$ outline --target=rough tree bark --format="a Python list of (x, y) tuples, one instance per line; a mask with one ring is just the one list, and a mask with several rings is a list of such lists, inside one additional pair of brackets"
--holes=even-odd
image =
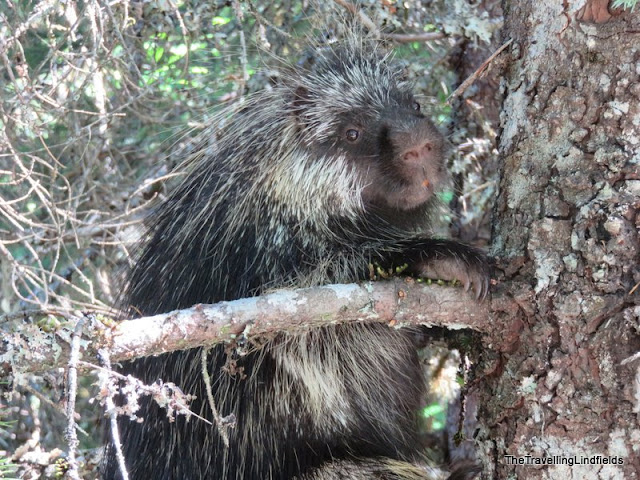
[[(640, 356), (629, 359), (640, 350), (638, 238), (640, 131), (640, 18), (637, 13), (607, 11), (607, 2), (568, 0), (562, 2), (504, 1), (505, 19), (504, 41), (514, 38), (504, 62), (504, 99), (499, 147), (503, 166), (494, 217), (493, 252), (498, 260), (498, 281), (491, 304), (496, 329), (486, 335), (487, 354), (483, 372), (476, 385), (480, 407), (479, 445), (486, 478), (567, 479), (636, 479), (640, 470)], [(538, 463), (537, 457), (556, 462), (589, 461), (588, 465), (509, 465), (508, 454)], [(615, 457), (624, 464), (605, 464), (607, 457)]]

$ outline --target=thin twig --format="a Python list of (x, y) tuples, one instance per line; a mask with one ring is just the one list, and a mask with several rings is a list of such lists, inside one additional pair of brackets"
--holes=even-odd
[(499, 48), (471, 75), (449, 96), (446, 103), (450, 105), (453, 99), (457, 98), (458, 96), (462, 95), (467, 88), (476, 81), (476, 79), (480, 76), (496, 57), (512, 43), (514, 39), (510, 39)]
[(239, 96), (243, 95), (245, 86), (249, 79), (248, 68), (247, 51), (243, 25), (243, 20), (244, 16), (242, 10), (239, 0), (234, 0), (232, 3), (234, 12), (238, 21), (238, 26), (241, 48), (240, 60), (243, 73), (242, 78), (242, 82), (238, 89)]
[(213, 396), (210, 377), (208, 372), (207, 363), (207, 359), (210, 348), (203, 348), (201, 354), (201, 370), (207, 393), (208, 402), (213, 414), (216, 426), (226, 448), (229, 448), (228, 426), (223, 420), (218, 411)]
[(70, 478), (74, 480), (80, 480), (76, 455), (79, 442), (77, 436), (75, 418), (75, 409), (77, 390), (77, 366), (80, 354), (80, 342), (85, 319), (80, 317), (75, 326), (71, 342), (70, 359), (69, 357), (67, 376), (67, 403), (66, 407), (67, 425), (65, 433), (65, 438), (68, 444), (68, 454), (67, 458), (69, 467), (67, 473)]
[(181, 33), (186, 47), (185, 57), (185, 61), (182, 72), (183, 76), (187, 77), (189, 69), (190, 57), (191, 43), (185, 23), (179, 9), (172, 0), (168, 0), (169, 5), (172, 7), (180, 26)]
[(375, 36), (379, 36), (379, 30), (375, 23), (366, 15), (362, 9), (351, 3), (344, 0), (334, 0), (334, 2), (343, 7), (353, 14), (355, 16), (357, 16), (361, 23)]
[(109, 353), (104, 349), (99, 349), (98, 354), (99, 358), (102, 362), (104, 369), (107, 373), (103, 371), (103, 375), (99, 375), (101, 385), (100, 386), (101, 390), (105, 392), (105, 411), (109, 417), (111, 438), (112, 440), (110, 448), (114, 448), (122, 480), (128, 480), (128, 473), (126, 467), (124, 456), (122, 450), (117, 419), (117, 411), (113, 399), (113, 392), (111, 392), (111, 375), (112, 371)]
[(437, 40), (447, 38), (447, 34), (440, 32), (423, 32), (425, 33), (411, 34), (385, 34), (382, 36), (384, 40), (385, 39), (398, 43), (425, 42)]

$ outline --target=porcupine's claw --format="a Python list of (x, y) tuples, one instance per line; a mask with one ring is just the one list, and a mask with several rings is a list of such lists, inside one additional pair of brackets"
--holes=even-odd
[(437, 257), (427, 260), (419, 267), (418, 271), (421, 276), (432, 279), (450, 281), (456, 280), (460, 282), (466, 291), (473, 290), (476, 300), (483, 301), (489, 290), (490, 279), (488, 263), (485, 256), (479, 250), (469, 248), (469, 255), (450, 257)]

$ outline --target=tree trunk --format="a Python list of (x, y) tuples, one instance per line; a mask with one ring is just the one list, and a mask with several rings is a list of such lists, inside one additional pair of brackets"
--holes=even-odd
[(640, 350), (640, 311), (637, 286), (640, 279), (638, 260), (640, 124), (640, 17), (635, 12), (607, 12), (607, 1), (540, 2), (533, 0), (508, 0), (504, 2), (505, 40), (514, 39), (505, 56), (504, 99), (500, 140), (502, 171), (494, 215), (493, 252), (497, 258), (496, 285), (492, 303), (495, 329), (485, 337), (486, 354), (483, 372), (475, 385), (479, 392), (480, 452), (487, 478), (559, 479), (637, 478), (640, 471), (640, 355), (629, 359)]

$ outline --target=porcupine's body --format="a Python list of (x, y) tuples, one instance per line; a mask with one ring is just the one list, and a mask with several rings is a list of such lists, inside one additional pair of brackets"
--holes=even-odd
[[(366, 279), (370, 262), (386, 267), (408, 264), (410, 272), (463, 281), (482, 296), (487, 288), (486, 264), (480, 252), (452, 241), (430, 239), (428, 229), (434, 194), (444, 175), (445, 139), (421, 113), (400, 70), (369, 41), (353, 38), (343, 44), (318, 51), (313, 67), (285, 72), (281, 83), (256, 95), (229, 118), (223, 132), (192, 160), (189, 174), (151, 218), (149, 236), (130, 278), (125, 300), (132, 311), (149, 314), (259, 294), (268, 288), (348, 282)], [(401, 466), (421, 457), (416, 420), (425, 385), (410, 334), (380, 324), (333, 326), (293, 335), (281, 334), (256, 351), (232, 358), (234, 367), (230, 373), (224, 346), (213, 347), (209, 360), (214, 399), (221, 415), (235, 415), (236, 427), (229, 429), (230, 447), (225, 449), (216, 427), (194, 418), (187, 422), (182, 415), (170, 424), (164, 411), (148, 400), (141, 407), (142, 423), (119, 421), (125, 458), (131, 479), (303, 479), (356, 478), (357, 465), (366, 465), (373, 478), (423, 478)], [(123, 369), (149, 383), (161, 379), (197, 396), (190, 409), (212, 421), (200, 366), (200, 348), (131, 362)], [(103, 478), (120, 479), (112, 453)]]

